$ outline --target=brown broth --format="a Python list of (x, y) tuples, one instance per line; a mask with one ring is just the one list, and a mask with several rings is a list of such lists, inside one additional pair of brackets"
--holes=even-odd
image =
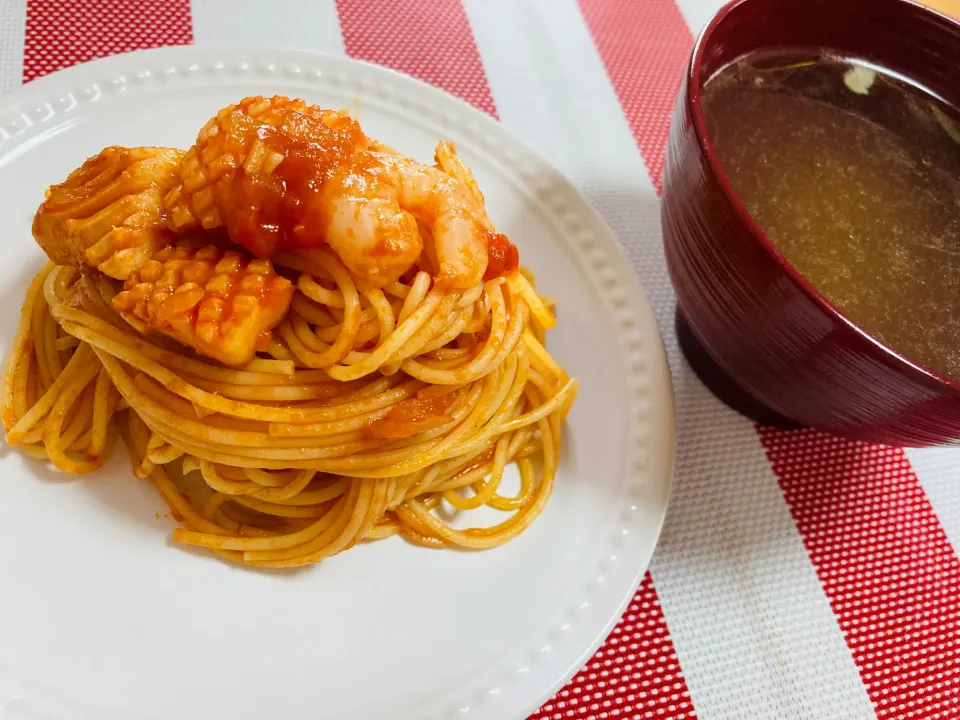
[(931, 94), (895, 76), (858, 63), (821, 54), (748, 57), (720, 71), (704, 87), (703, 102), (709, 137), (738, 197), (785, 258), (855, 324), (907, 358), (939, 374), (960, 380), (960, 127), (956, 112)]

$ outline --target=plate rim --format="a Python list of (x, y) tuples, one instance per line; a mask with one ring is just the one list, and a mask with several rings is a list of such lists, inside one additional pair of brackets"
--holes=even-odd
[[(600, 559), (601, 573), (594, 585), (603, 585), (606, 574), (616, 572), (616, 582), (606, 584), (602, 621), (588, 621), (590, 639), (566, 650), (563, 671), (552, 671), (546, 687), (536, 683), (536, 693), (516, 691), (516, 681), (497, 693), (496, 704), (458, 700), (446, 703), (447, 711), (429, 717), (501, 717), (513, 695), (518, 719), (527, 716), (556, 694), (601, 646), (637, 592), (662, 532), (673, 484), (677, 432), (673, 384), (661, 332), (637, 272), (604, 219), (566, 176), (497, 120), (456, 96), (398, 71), (361, 60), (312, 50), (220, 43), (135, 50), (60, 69), (0, 96), (0, 168), (9, 152), (2, 147), (10, 140), (42, 131), (43, 125), (88, 104), (119, 96), (129, 84), (167, 83), (201, 77), (211, 81), (224, 74), (238, 79), (252, 73), (264, 81), (275, 75), (286, 80), (354, 86), (363, 94), (380, 91), (380, 100), (403, 102), (403, 96), (388, 86), (406, 87), (433, 103), (407, 101), (429, 112), (435, 104), (442, 113), (440, 122), (453, 122), (489, 157), (506, 166), (529, 163), (543, 172), (580, 206), (579, 213), (595, 231), (580, 243), (564, 237), (581, 271), (589, 278), (593, 288), (623, 320), (623, 333), (616, 335), (625, 377), (635, 376), (639, 383), (628, 390), (626, 444), (621, 483), (621, 493), (633, 498), (620, 512), (622, 538), (628, 537), (627, 523), (648, 491), (654, 491), (658, 505), (652, 541), (633, 548), (635, 564), (630, 568)], [(657, 487), (650, 488), (642, 481), (629, 485), (630, 477), (647, 473), (649, 428), (638, 427), (652, 421), (660, 424), (652, 433), (663, 443)], [(526, 654), (533, 659), (552, 649), (551, 642), (541, 642)], [(493, 689), (470, 690), (470, 698), (486, 698)], [(5, 687), (10, 681), (0, 673), (0, 701), (5, 700)], [(562, 640), (565, 629), (551, 631), (549, 640)], [(518, 675), (535, 675), (525, 666), (516, 669)], [(369, 75), (383, 79), (379, 89)], [(590, 260), (586, 249), (599, 246)]]

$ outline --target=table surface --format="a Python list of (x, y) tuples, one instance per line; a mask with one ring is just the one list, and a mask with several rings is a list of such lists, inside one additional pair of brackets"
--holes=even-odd
[[(608, 223), (634, 263), (663, 329), (674, 376), (679, 434), (674, 497), (658, 550), (640, 589), (606, 643), (579, 674), (533, 717), (541, 720), (576, 718), (960, 718), (960, 479), (960, 450), (899, 450), (851, 442), (810, 431), (785, 432), (756, 427), (718, 403), (691, 373), (678, 350), (673, 325), (674, 301), (663, 258), (657, 205), (670, 113), (695, 33), (721, 4), (719, 0), (177, 0), (0, 0), (0, 92), (72, 64), (119, 52), (162, 45), (233, 42), (315, 49), (383, 64), (444, 88), (488, 113), (566, 172)], [(941, 10), (960, 16), (960, 0), (933, 0)]]

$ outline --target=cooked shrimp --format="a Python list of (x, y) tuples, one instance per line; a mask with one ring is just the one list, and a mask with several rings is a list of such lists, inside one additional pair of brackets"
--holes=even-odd
[(36, 213), (33, 224), (33, 235), (40, 246), (54, 262), (64, 265), (84, 264), (96, 267), (109, 276), (122, 280), (149, 260), (153, 253), (169, 241), (170, 233), (165, 229), (162, 208), (163, 194), (177, 183), (181, 151), (169, 148), (143, 147), (130, 148), (111, 145), (86, 161), (61, 183), (50, 188), (47, 197)]
[(437, 168), (425, 165), (402, 155), (366, 151), (355, 155), (351, 162), (340, 167), (323, 183), (318, 201), (328, 220), (324, 228), (326, 240), (353, 272), (380, 286), (393, 282), (418, 260), (423, 247), (418, 221), (427, 229), (427, 257), (435, 258), (436, 266), (432, 268), (437, 285), (453, 288), (467, 288), (481, 282), (487, 269), (489, 244), (497, 237), (482, 206), (468, 185)]
[[(435, 149), (435, 160), (438, 168), (460, 181), (469, 189), (480, 208), (485, 224), (492, 229), (493, 225), (486, 212), (484, 197), (471, 170), (458, 156), (455, 144), (451, 141), (441, 141)], [(519, 267), (519, 251), (505, 235), (497, 234), (489, 242), (487, 248), (488, 261), (484, 280), (495, 278), (510, 272)]]

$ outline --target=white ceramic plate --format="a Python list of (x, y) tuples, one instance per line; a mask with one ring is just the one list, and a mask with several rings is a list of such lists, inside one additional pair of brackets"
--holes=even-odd
[(590, 207), (566, 180), (487, 116), (436, 89), (383, 69), (341, 58), (279, 50), (196, 47), (137, 52), (59, 72), (0, 98), (0, 217), (2, 224), (0, 343), (8, 349), (25, 287), (44, 259), (30, 236), (31, 218), (47, 187), (107, 144), (190, 146), (200, 127), (221, 107), (251, 94), (286, 94), (326, 106), (354, 108), (367, 132), (407, 153), (429, 161), (438, 139), (453, 139), (478, 178), (494, 222), (514, 240), (545, 292), (559, 300), (559, 323), (548, 339), (552, 353), (583, 385), (568, 424), (556, 489), (543, 514), (524, 535), (500, 549), (475, 553), (420, 549), (395, 538), (361, 546), (312, 568), (295, 572), (253, 572), (171, 544), (166, 508), (150, 484), (134, 479), (119, 449), (110, 465), (89, 478), (70, 478), (5, 448), (0, 459), (0, 707), (3, 720), (48, 718), (197, 719), (326, 718), (522, 718), (551, 696), (588, 658), (614, 624), (648, 565), (664, 518), (672, 469), (674, 430), (670, 378), (657, 326), (627, 258)]

